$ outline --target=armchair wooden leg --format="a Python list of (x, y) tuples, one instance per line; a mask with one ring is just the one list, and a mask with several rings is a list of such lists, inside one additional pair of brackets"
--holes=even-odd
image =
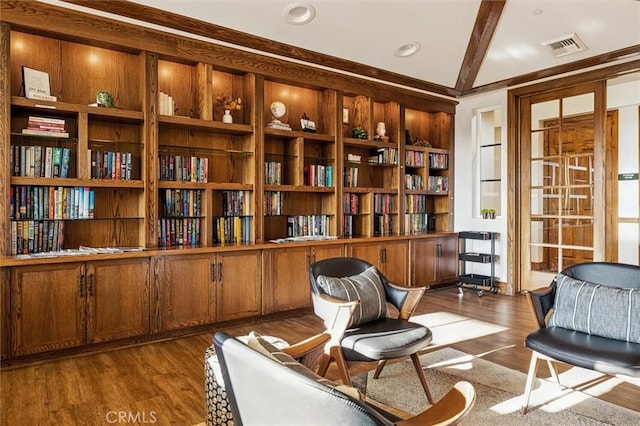
[(525, 386), (525, 392), (523, 398), (523, 403), (521, 411), (523, 415), (527, 413), (528, 409), (530, 396), (533, 385), (537, 374), (538, 364), (538, 355), (536, 351), (532, 351), (532, 355), (528, 374)]
[(332, 360), (331, 356), (329, 354), (323, 353), (319, 361), (318, 365), (317, 374), (323, 377), (325, 376), (329, 366)]
[(420, 380), (422, 386), (425, 392), (428, 401), (432, 406), (434, 403), (434, 401), (428, 386), (427, 380), (421, 365), (418, 354), (412, 354), (410, 357)]
[(380, 360), (377, 365), (373, 378), (375, 379), (379, 379), (378, 378), (386, 364), (387, 360)]
[(335, 346), (330, 349), (331, 357), (336, 361), (336, 365), (341, 378), (344, 384), (348, 386), (352, 386), (352, 383), (348, 368), (347, 363), (340, 347)]

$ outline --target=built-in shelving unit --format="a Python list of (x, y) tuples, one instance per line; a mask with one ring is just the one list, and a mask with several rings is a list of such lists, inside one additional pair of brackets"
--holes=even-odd
[[(454, 268), (427, 278), (431, 255), (445, 265), (440, 239), (453, 238), (453, 121), (456, 102), (247, 52), (241, 61), (233, 49), (187, 37), (144, 28), (40, 2), (23, 9), (3, 2), (0, 26), (0, 79), (7, 90), (0, 92), (0, 189), (8, 202), (0, 203), (0, 290), (10, 296), (9, 314), (0, 311), (1, 328), (11, 330), (11, 342), (4, 332), (0, 357), (20, 357), (119, 339), (136, 339), (143, 335), (168, 333), (221, 321), (310, 307), (305, 265), (297, 273), (276, 265), (301, 265), (320, 258), (356, 254), (367, 258), (402, 286), (455, 280)], [(23, 90), (22, 66), (48, 73), (52, 100), (28, 99)], [(46, 316), (59, 314), (34, 308), (51, 302), (78, 309), (54, 320)], [(279, 119), (291, 129), (273, 128), (272, 103), (283, 102), (287, 111)], [(112, 301), (97, 301), (96, 286), (104, 288), (118, 281), (119, 288), (112, 287)], [(93, 106), (101, 90), (112, 94), (115, 107)], [(241, 108), (231, 110), (232, 123), (225, 117), (224, 100), (241, 98)], [(425, 258), (418, 252), (421, 240), (438, 242)], [(91, 335), (86, 326), (114, 328), (103, 335)], [(423, 266), (417, 274), (407, 272), (418, 255)], [(406, 131), (430, 146), (407, 144)], [(43, 323), (50, 328), (36, 336), (24, 337)], [(315, 132), (301, 126), (303, 116), (315, 123)], [(120, 307), (119, 293), (135, 301)], [(386, 135), (375, 135), (379, 122), (385, 123)], [(37, 134), (51, 123), (57, 133)], [(115, 315), (125, 308), (132, 315)], [(74, 330), (56, 329), (58, 323)], [(117, 281), (125, 273), (130, 280)]]

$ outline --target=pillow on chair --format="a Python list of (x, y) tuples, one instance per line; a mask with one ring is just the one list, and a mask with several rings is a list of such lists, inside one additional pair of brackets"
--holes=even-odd
[(317, 277), (317, 282), (320, 287), (327, 295), (349, 301), (360, 300), (360, 304), (354, 313), (351, 322), (350, 327), (369, 322), (387, 316), (387, 311), (385, 291), (376, 268), (372, 266), (359, 274), (342, 278), (321, 275)]
[(610, 287), (579, 280), (560, 273), (556, 278), (556, 292), (554, 310), (548, 321), (548, 326), (557, 326), (589, 334), (631, 342), (640, 343), (640, 289)]
[(302, 375), (326, 386), (330, 386), (343, 393), (359, 401), (362, 397), (358, 389), (338, 383), (332, 381), (320, 376), (302, 364), (301, 364), (288, 354), (284, 352), (266, 340), (255, 331), (250, 331), (247, 342), (247, 346), (271, 358)]

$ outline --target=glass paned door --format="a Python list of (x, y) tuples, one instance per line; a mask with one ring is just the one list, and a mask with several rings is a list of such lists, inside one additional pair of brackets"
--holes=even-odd
[(524, 123), (527, 137), (523, 137), (523, 142), (528, 142), (529, 147), (523, 147), (521, 164), (528, 169), (529, 178), (522, 181), (529, 188), (523, 188), (523, 208), (521, 214), (522, 225), (528, 228), (528, 241), (523, 241), (523, 289), (531, 289), (547, 285), (557, 272), (573, 264), (591, 261), (600, 257), (595, 248), (594, 239), (596, 225), (601, 222), (602, 209), (593, 210), (601, 198), (596, 196), (596, 151), (594, 142), (596, 125), (594, 110), (596, 93), (590, 92), (568, 96), (547, 97), (536, 102), (536, 98), (530, 98), (530, 123)]

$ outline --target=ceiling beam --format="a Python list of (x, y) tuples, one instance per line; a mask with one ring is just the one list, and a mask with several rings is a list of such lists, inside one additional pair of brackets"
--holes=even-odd
[(118, 15), (202, 36), (232, 44), (306, 62), (371, 78), (442, 95), (456, 97), (460, 95), (460, 91), (453, 88), (437, 84), (363, 64), (297, 47), (199, 20), (159, 9), (124, 0), (97, 1), (93, 0), (62, 0), (68, 3)]
[(494, 34), (506, 2), (506, 0), (482, 0), (471, 35), (456, 84), (455, 88), (462, 92), (471, 89), (487, 52), (492, 38)]

